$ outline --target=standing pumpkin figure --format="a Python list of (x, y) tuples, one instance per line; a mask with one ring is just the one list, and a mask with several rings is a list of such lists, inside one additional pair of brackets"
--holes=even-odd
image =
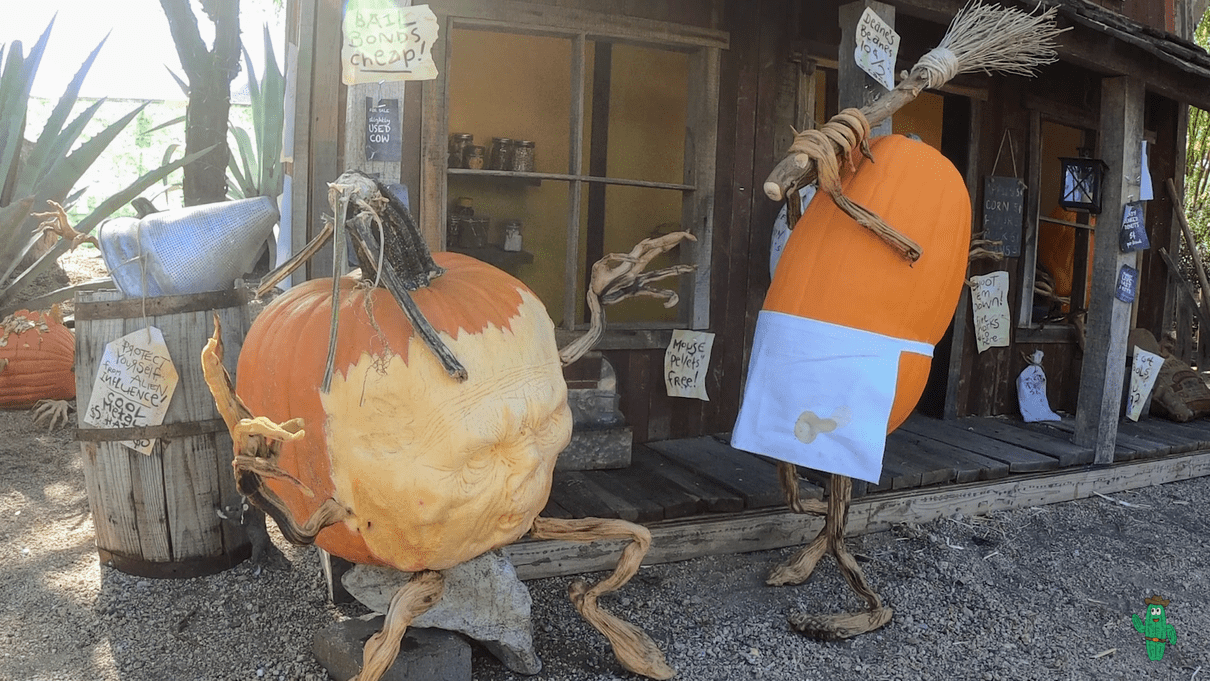
[(1144, 636), (1148, 658), (1153, 661), (1158, 661), (1162, 659), (1167, 645), (1175, 645), (1177, 641), (1175, 628), (1166, 622), (1166, 609), (1170, 602), (1157, 595), (1144, 599), (1148, 607), (1146, 613), (1142, 619), (1138, 614), (1131, 615), (1134, 628)]

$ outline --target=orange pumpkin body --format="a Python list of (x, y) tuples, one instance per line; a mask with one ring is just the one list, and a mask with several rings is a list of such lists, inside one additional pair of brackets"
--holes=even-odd
[(7, 361), (7, 365), (0, 371), (0, 408), (26, 408), (44, 399), (70, 400), (76, 396), (74, 368), (75, 337), (54, 314), (21, 310), (5, 319), (5, 328), (0, 346), (0, 363)]
[[(818, 196), (809, 205), (788, 240), (764, 303), (765, 309), (908, 340), (935, 344), (942, 338), (952, 318), (964, 280), (969, 250), (971, 215), (970, 198), (961, 175), (947, 159), (930, 146), (895, 134), (875, 139), (870, 146), (876, 162), (861, 159), (856, 172), (842, 179), (843, 194), (882, 217), (885, 222), (921, 245), (923, 256), (911, 264), (875, 235), (844, 213), (825, 195)], [(910, 415), (926, 385), (931, 365), (930, 357), (904, 352), (900, 359), (895, 397), (886, 432), (892, 432)]]
[(315, 280), (298, 285), (269, 305), (253, 323), (240, 354), (237, 392), (254, 414), (278, 421), (302, 417), (307, 436), (284, 446), (279, 464), (315, 493), (311, 498), (292, 485), (273, 480), (267, 481), (301, 523), (327, 498), (334, 498), (353, 513), (350, 519), (321, 531), (315, 543), (334, 554), (355, 562), (388, 565), (401, 570), (445, 569), (521, 537), (547, 502), (555, 459), (571, 437), (571, 418), (551, 321), (542, 303), (520, 282), (492, 266), (459, 254), (434, 253), (434, 260), (448, 271), (411, 296), (468, 372), (468, 379), (461, 384), (448, 376), (387, 291), (359, 286), (350, 277), (341, 281), (340, 320), (332, 390), (321, 393), (328, 343), (331, 308), (331, 280)]

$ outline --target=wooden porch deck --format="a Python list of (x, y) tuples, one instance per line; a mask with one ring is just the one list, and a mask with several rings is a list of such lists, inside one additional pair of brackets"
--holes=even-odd
[[(644, 524), (694, 517), (784, 508), (774, 460), (730, 448), (726, 434), (635, 445), (631, 467), (608, 471), (556, 472), (549, 502), (542, 515), (557, 518), (618, 518)], [(972, 417), (946, 421), (915, 415), (888, 437), (881, 481), (876, 485), (856, 483), (855, 497), (958, 483), (995, 480), (1017, 475), (1083, 467), (1093, 462), (1093, 450), (1073, 444), (1074, 420), (1068, 416), (1062, 422), (1026, 423), (1011, 419)], [(1122, 463), (1210, 449), (1210, 421), (1202, 420), (1184, 424), (1158, 420), (1146, 420), (1120, 423), (1114, 462)], [(802, 470), (801, 490), (804, 495), (820, 497), (826, 476)]]
[[(1004, 418), (967, 418), (945, 422), (916, 415), (888, 438), (882, 479), (853, 498), (846, 529), (849, 535), (885, 530), (902, 522), (924, 523), (959, 513), (973, 515), (1067, 501), (1210, 475), (1210, 420), (1181, 424), (1158, 420), (1120, 424), (1114, 464), (1094, 467), (1092, 450), (1073, 445), (1074, 419), (1032, 425)], [(616, 517), (644, 524), (652, 534), (652, 543), (643, 563), (654, 564), (707, 556), (800, 546), (810, 541), (824, 526), (821, 516), (792, 513), (782, 500), (774, 461), (730, 448), (725, 435), (649, 443), (635, 447), (632, 466), (624, 470), (556, 473), (546, 517)], [(523, 539), (502, 549), (523, 580), (613, 569), (626, 542), (614, 540), (583, 544), (552, 540)], [(803, 494), (821, 496), (821, 477), (799, 480)]]

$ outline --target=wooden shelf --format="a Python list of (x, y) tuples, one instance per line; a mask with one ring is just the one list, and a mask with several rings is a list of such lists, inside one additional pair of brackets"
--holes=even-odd
[(507, 251), (497, 245), (487, 245), (480, 247), (469, 248), (450, 246), (450, 251), (468, 255), (506, 271), (512, 273), (520, 266), (534, 262), (534, 255), (526, 251)]
[(488, 178), (532, 186), (541, 186), (543, 178), (540, 174), (527, 172), (449, 168), (448, 173), (453, 176)]

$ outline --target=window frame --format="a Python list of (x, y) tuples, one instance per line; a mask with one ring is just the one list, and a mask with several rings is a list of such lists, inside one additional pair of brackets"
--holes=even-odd
[[(721, 52), (729, 46), (728, 33), (699, 27), (520, 2), (467, 0), (432, 5), (443, 31), (432, 51), (439, 67), (437, 79), (422, 83), (421, 122), (420, 225), (429, 243), (444, 249), (448, 202), (447, 181), (452, 174), (510, 175), (500, 171), (471, 171), (448, 168), (447, 154), (449, 98), (448, 74), (451, 65), (453, 29), (482, 30), (563, 38), (572, 40), (568, 173), (525, 173), (526, 177), (566, 182), (568, 188), (567, 243), (564, 259), (566, 270), (561, 332), (570, 334), (588, 326), (575, 315), (586, 266), (578, 258), (581, 211), (590, 184), (647, 187), (682, 192), (681, 224), (691, 228), (698, 241), (682, 244), (682, 261), (697, 264), (695, 273), (680, 278), (680, 307), (676, 322), (616, 324), (599, 347), (662, 347), (673, 328), (709, 329), (710, 325), (710, 265), (714, 219), (713, 214)], [(594, 176), (584, 173), (586, 94), (591, 85), (586, 76), (589, 41), (620, 43), (687, 53), (689, 62), (683, 182), (679, 184)]]

